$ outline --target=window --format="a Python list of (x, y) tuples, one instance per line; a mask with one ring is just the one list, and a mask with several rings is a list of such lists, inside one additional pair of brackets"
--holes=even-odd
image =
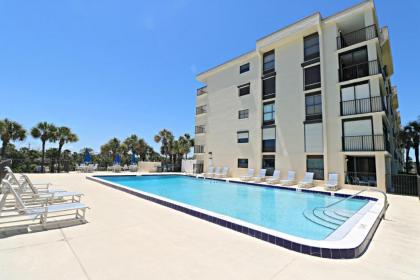
[(306, 111), (305, 109), (306, 115), (306, 120), (321, 120), (322, 118), (322, 102), (321, 95), (318, 91), (318, 93), (305, 96), (305, 103)]
[[(345, 53), (339, 55), (339, 60), (340, 71), (339, 74), (339, 81), (345, 81), (357, 78), (365, 77), (366, 76), (379, 73), (379, 68), (378, 64), (371, 64), (377, 62), (368, 62), (368, 56), (366, 47)], [(374, 69), (375, 65), (377, 69)]]
[(319, 38), (318, 33), (314, 33), (314, 34), (304, 37), (304, 61), (306, 61), (314, 59), (319, 58)]
[(247, 131), (239, 131), (241, 132), (237, 132), (237, 142), (240, 143), (248, 143), (249, 141), (249, 132)]
[(307, 123), (304, 125), (305, 143), (305, 152), (316, 153), (322, 153), (323, 151), (323, 127), (322, 122), (319, 122), (315, 123)]
[(307, 156), (307, 163), (306, 161), (307, 167), (307, 172), (313, 172), (314, 174), (314, 179), (319, 180), (324, 180), (324, 163), (323, 156), (321, 155), (317, 156)]
[(238, 159), (238, 168), (248, 168), (248, 159)]
[(341, 88), (341, 115), (348, 115), (364, 113), (380, 111), (382, 110), (384, 106), (382, 98), (379, 95), (371, 98), (371, 94), (368, 81), (365, 82), (349, 85)]
[(275, 133), (276, 133), (275, 127), (267, 127), (262, 129), (262, 152), (275, 152), (276, 150), (276, 137)]
[(240, 74), (247, 72), (250, 70), (250, 65), (251, 64), (247, 63), (240, 66)]
[(272, 176), (274, 172), (275, 166), (275, 155), (263, 155), (262, 164), (262, 168), (267, 170), (266, 173), (267, 176)]
[(249, 83), (247, 84), (246, 84), (238, 86), (239, 94), (239, 96), (243, 96), (249, 94), (250, 94), (250, 83)]
[(344, 132), (344, 136), (359, 136), (372, 135), (372, 120), (371, 118), (367, 118), (365, 119), (351, 120), (347, 120), (343, 122)]
[(268, 72), (273, 72), (275, 68), (275, 55), (274, 50), (268, 52), (263, 55), (263, 74), (270, 73)]
[(275, 120), (275, 104), (274, 102), (270, 102), (263, 105), (263, 124), (265, 125), (269, 124), (273, 124)]
[(305, 68), (304, 69), (304, 90), (308, 90), (320, 87), (321, 85), (320, 66), (319, 64), (317, 65)]
[(276, 87), (276, 83), (275, 76), (269, 76), (271, 77), (264, 78), (263, 81), (263, 99), (268, 99), (273, 98), (275, 97)]
[(373, 127), (371, 118), (360, 118), (362, 119), (347, 120), (343, 121), (343, 151), (372, 151), (376, 148), (380, 148), (379, 144), (383, 147), (384, 142), (382, 137), (378, 143), (375, 143), (377, 139), (373, 135)]
[(204, 153), (204, 145), (195, 145), (194, 148), (194, 153)]
[(238, 114), (239, 115), (239, 119), (245, 119), (249, 117), (249, 110), (247, 109), (243, 110), (240, 110)]
[(202, 114), (207, 112), (207, 108), (206, 105), (202, 105), (204, 106), (200, 106), (196, 107), (196, 115)]
[(201, 126), (195, 126), (195, 134), (205, 133), (205, 126), (203, 125), (199, 125)]
[(357, 49), (350, 52), (344, 53), (339, 55), (340, 66), (345, 68), (351, 66), (362, 63), (367, 62), (368, 60), (367, 47), (362, 47), (364, 48)]

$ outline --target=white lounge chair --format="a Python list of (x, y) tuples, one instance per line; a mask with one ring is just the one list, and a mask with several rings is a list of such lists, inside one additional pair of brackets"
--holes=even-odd
[(266, 178), (266, 169), (260, 169), (260, 171), (258, 175), (252, 178), (252, 181), (259, 182), (264, 181)]
[[(23, 194), (28, 192), (31, 193), (31, 192), (35, 194), (40, 192), (51, 193), (57, 192), (61, 192), (64, 191), (60, 189), (58, 190), (50, 190), (49, 187), (52, 183), (35, 183), (30, 180), (29, 177), (23, 174), (20, 175), (20, 178), (17, 178), (16, 174), (12, 172), (11, 168), (6, 168), (6, 175), (4, 179), (9, 181), (12, 185), (16, 185), (18, 189), (19, 192)], [(33, 190), (35, 189), (36, 191)]]
[(304, 179), (302, 180), (298, 183), (298, 187), (303, 188), (309, 188), (314, 186), (313, 181), (314, 173), (312, 172), (306, 172), (305, 175)]
[(254, 176), (254, 174), (255, 170), (251, 168), (249, 168), (247, 172), (247, 175), (241, 176), (239, 178), (240, 180), (245, 181), (250, 181)]
[(209, 166), (208, 169), (208, 171), (202, 175), (205, 177), (209, 177), (214, 175), (215, 174), (214, 172), (214, 168), (213, 166)]
[[(79, 202), (48, 205), (47, 204), (41, 207), (28, 207), (25, 202), (22, 198), (20, 194), (14, 189), (8, 180), (2, 180), (1, 185), (3, 196), (0, 202), (0, 214), (3, 212), (5, 205), (6, 200), (9, 195), (12, 195), (15, 201), (15, 206), (19, 216), (23, 215), (28, 216), (33, 220), (39, 219), (41, 224), (45, 226), (50, 213), (60, 213), (64, 212), (75, 211), (75, 218), (82, 221), (82, 222), (86, 222), (85, 217), (85, 212), (88, 207), (83, 204)], [(8, 214), (7, 217), (11, 217)], [(53, 217), (57, 219), (57, 216)]]
[(284, 186), (287, 186), (294, 185), (296, 181), (296, 172), (294, 171), (288, 171), (287, 179), (281, 180), (280, 179), (280, 184)]
[(207, 177), (211, 178), (214, 177), (219, 174), (220, 174), (221, 170), (221, 167), (216, 167), (214, 173), (210, 173), (208, 174), (209, 176)]
[(225, 166), (226, 167), (223, 167), (220, 173), (216, 174), (215, 173), (215, 177), (220, 178), (226, 178), (228, 175), (229, 168)]
[(278, 170), (274, 170), (273, 176), (270, 176), (272, 177), (266, 179), (266, 182), (269, 184), (275, 184), (280, 182), (280, 171)]
[(334, 173), (330, 173), (328, 179), (328, 180), (324, 186), (325, 189), (329, 191), (337, 191), (339, 189), (338, 184), (338, 174)]

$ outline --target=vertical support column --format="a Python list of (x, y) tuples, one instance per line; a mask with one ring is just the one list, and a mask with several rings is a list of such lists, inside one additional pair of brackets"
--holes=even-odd
[(382, 153), (377, 152), (376, 154), (375, 152), (376, 175), (377, 179), (377, 188), (381, 190), (386, 192), (386, 170), (387, 170), (386, 166), (386, 162), (384, 153), (380, 152)]
[(319, 16), (318, 20), (318, 24), (317, 29), (319, 36), (320, 63), (321, 85), (321, 89), (322, 111), (322, 122), (323, 144), (323, 151), (324, 173), (324, 179), (327, 180), (329, 171), (328, 164), (328, 137), (327, 116), (326, 118), (327, 112), (327, 100), (325, 86), (326, 82), (325, 67), (326, 64), (324, 60), (325, 56), (324, 55), (324, 36), (323, 34), (321, 18)]

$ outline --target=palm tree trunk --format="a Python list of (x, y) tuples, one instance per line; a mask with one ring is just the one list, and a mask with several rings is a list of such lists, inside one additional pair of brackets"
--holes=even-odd
[(61, 151), (63, 146), (61, 145), (60, 144), (57, 152), (57, 160), (58, 164), (57, 168), (57, 172), (60, 173), (60, 169), (61, 157)]
[(43, 173), (45, 172), (44, 168), (45, 158), (45, 141), (42, 141), (42, 155), (41, 168), (41, 172)]
[(415, 149), (416, 166), (417, 175), (418, 173), (420, 176), (420, 164), (419, 160), (420, 162), (419, 155), (419, 145), (416, 145), (414, 149)]
[(6, 151), (7, 142), (5, 141), (2, 142), (1, 157), (4, 159)]
[(408, 173), (410, 168), (409, 167), (409, 158), (410, 146), (407, 145), (405, 148), (406, 156), (405, 154), (406, 172)]

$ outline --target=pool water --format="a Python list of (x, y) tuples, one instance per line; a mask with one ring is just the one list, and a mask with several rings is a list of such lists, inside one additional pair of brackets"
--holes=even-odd
[(234, 218), (263, 227), (288, 234), (312, 240), (323, 240), (350, 217), (368, 203), (368, 200), (351, 198), (334, 205), (334, 212), (322, 221), (315, 217), (311, 217), (313, 210), (318, 211), (317, 207), (324, 207), (336, 202), (343, 200), (343, 198), (320, 194), (257, 186), (237, 183), (212, 180), (206, 180), (183, 176), (167, 176), (98, 176), (99, 178), (137, 190), (148, 193)]

